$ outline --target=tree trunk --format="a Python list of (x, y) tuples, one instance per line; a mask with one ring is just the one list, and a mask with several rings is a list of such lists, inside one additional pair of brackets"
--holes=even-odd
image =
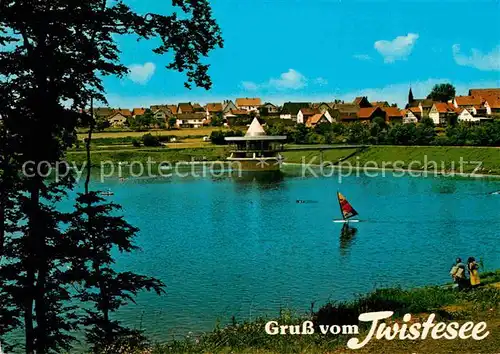
[(34, 259), (30, 262), (32, 265), (33, 279), (37, 270), (38, 272), (36, 284), (32, 284), (33, 288), (32, 295), (34, 299), (34, 307), (37, 327), (34, 331), (35, 337), (35, 342), (34, 346), (37, 354), (46, 354), (47, 323), (46, 314), (47, 309), (45, 296), (47, 275), (47, 252), (45, 251), (46, 243), (44, 232), (39, 232), (44, 225), (40, 225), (40, 184), (44, 182), (36, 176), (31, 189), (30, 199), (32, 210), (30, 217), (29, 236), (30, 234), (30, 244), (33, 248), (29, 254)]
[(5, 223), (6, 219), (5, 214), (6, 210), (5, 209), (5, 192), (3, 187), (4, 186), (0, 187), (0, 261), (3, 256), (5, 237)]

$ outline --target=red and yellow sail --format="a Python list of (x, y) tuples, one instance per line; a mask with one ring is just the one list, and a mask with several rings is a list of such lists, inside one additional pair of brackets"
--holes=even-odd
[(356, 211), (342, 194), (338, 192), (338, 198), (342, 214), (344, 219), (348, 219), (357, 215), (358, 215), (357, 211)]

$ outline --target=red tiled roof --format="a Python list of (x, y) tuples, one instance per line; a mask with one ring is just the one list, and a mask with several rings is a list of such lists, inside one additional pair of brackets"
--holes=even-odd
[(178, 113), (177, 118), (181, 120), (188, 119), (205, 119), (205, 115), (206, 114), (194, 112), (196, 113), (185, 113), (179, 114)]
[(125, 118), (126, 118), (128, 117), (124, 115), (121, 111), (117, 110), (109, 116), (107, 118), (108, 120), (113, 118), (118, 115), (120, 115)]
[(304, 116), (312, 116), (320, 113), (319, 109), (307, 108), (303, 108), (300, 110)]
[(223, 108), (221, 103), (208, 103), (206, 106), (207, 111), (211, 113), (216, 112), (220, 112), (224, 109)]
[(178, 108), (178, 110), (181, 110), (183, 114), (184, 113), (192, 113), (193, 111), (193, 105), (192, 107), (191, 103), (179, 103)]
[(339, 116), (340, 120), (357, 120), (358, 118), (357, 113), (343, 112), (339, 112)]
[(261, 100), (260, 98), (237, 98), (236, 101), (236, 105), (237, 107), (256, 106), (260, 106), (262, 105)]
[(143, 108), (134, 108), (132, 112), (133, 117), (134, 116), (138, 116), (146, 114), (145, 113), (145, 109)]
[(455, 107), (451, 104), (442, 102), (437, 102), (434, 104), (439, 113), (445, 113), (452, 112), (456, 111)]
[(172, 113), (173, 114), (177, 114), (178, 110), (178, 109), (177, 105), (167, 105), (167, 107)]
[(365, 97), (361, 96), (357, 97), (356, 97), (353, 102), (353, 104), (359, 105), (361, 102)]
[(458, 96), (454, 98), (456, 99), (457, 105), (462, 106), (476, 105), (480, 105), (482, 103), (480, 97), (470, 96)]
[(248, 111), (244, 110), (231, 110), (231, 113), (235, 115), (248, 115), (249, 113)]
[(416, 113), (420, 114), (422, 113), (419, 107), (410, 107), (409, 109), (412, 113)]
[(472, 96), (500, 96), (500, 88), (487, 88), (485, 89), (470, 89), (469, 91), (469, 95)]
[(402, 114), (398, 107), (381, 107), (382, 110), (386, 112), (387, 117), (398, 117), (402, 116)]
[(123, 116), (127, 117), (132, 116), (132, 112), (128, 109), (118, 109), (114, 110), (115, 113), (119, 113), (118, 112), (122, 114)]
[(487, 102), (491, 109), (492, 108), (496, 109), (500, 108), (500, 97), (490, 96), (486, 98), (485, 97), (485, 102)]
[(378, 107), (370, 107), (366, 108), (360, 108), (357, 114), (358, 116), (358, 118), (363, 119), (370, 118), (376, 110), (381, 109)]
[(324, 115), (324, 114), (319, 113), (314, 115), (310, 117), (309, 117), (306, 123), (306, 125), (309, 125), (316, 124), (321, 120)]

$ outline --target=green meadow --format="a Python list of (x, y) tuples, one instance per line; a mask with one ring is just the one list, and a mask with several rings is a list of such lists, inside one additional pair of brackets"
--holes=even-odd
[(500, 148), (488, 147), (460, 147), (438, 146), (371, 146), (365, 149), (350, 149), (328, 150), (292, 151), (283, 153), (288, 163), (301, 163), (304, 156), (307, 163), (320, 164), (320, 161), (338, 163), (342, 160), (348, 162), (353, 166), (381, 167), (392, 168), (408, 168), (420, 170), (426, 166), (431, 170), (434, 162), (438, 170), (454, 170), (460, 173), (461, 165), (464, 173), (471, 173), (479, 166), (475, 173), (500, 175)]

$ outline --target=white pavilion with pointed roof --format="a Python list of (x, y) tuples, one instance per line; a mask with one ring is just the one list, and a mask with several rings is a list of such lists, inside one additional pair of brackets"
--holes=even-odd
[(231, 155), (227, 160), (231, 162), (233, 168), (239, 168), (245, 171), (262, 171), (279, 170), (284, 159), (279, 152), (283, 150), (283, 145), (288, 137), (284, 136), (268, 136), (256, 117), (254, 118), (245, 135), (241, 137), (227, 137), (224, 139), (232, 145)]

